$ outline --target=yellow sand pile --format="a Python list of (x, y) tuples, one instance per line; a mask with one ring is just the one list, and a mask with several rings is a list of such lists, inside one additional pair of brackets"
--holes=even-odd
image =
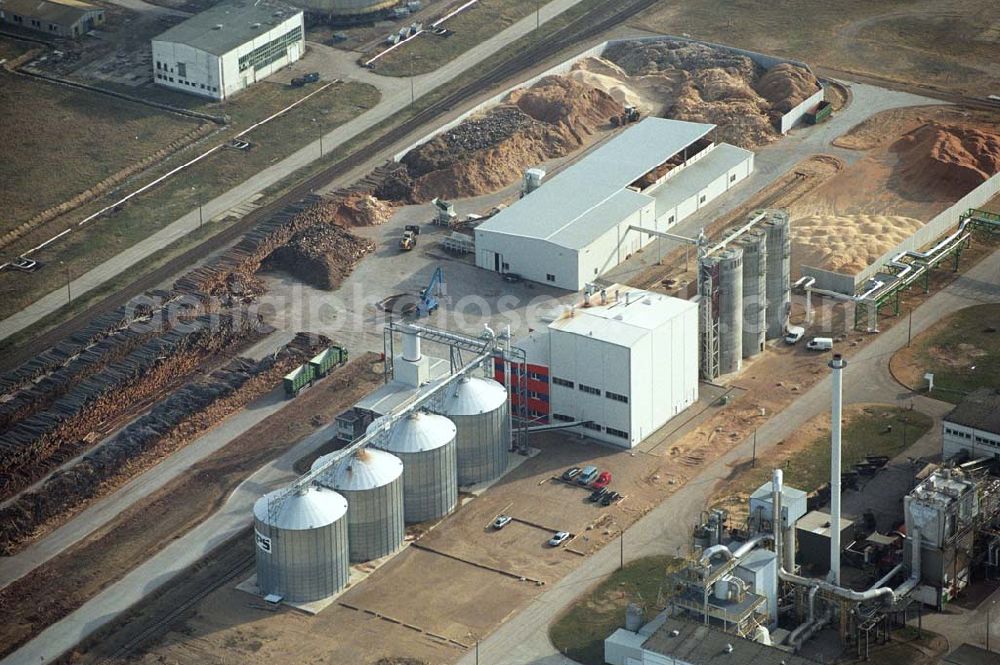
[(567, 77), (582, 84), (602, 90), (623, 105), (629, 105), (637, 107), (643, 115), (661, 115), (668, 101), (675, 97), (675, 89), (683, 77), (677, 72), (667, 72), (635, 76), (631, 76), (615, 63), (600, 57), (588, 57), (576, 62)]
[(855, 215), (814, 215), (791, 221), (793, 275), (803, 265), (849, 274), (854, 274), (868, 266), (922, 226), (924, 222), (910, 217), (859, 214)]

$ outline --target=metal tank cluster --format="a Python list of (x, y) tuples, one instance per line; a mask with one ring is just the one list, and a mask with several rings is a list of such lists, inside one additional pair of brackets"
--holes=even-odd
[(263, 596), (274, 595), (290, 602), (310, 602), (330, 596), (347, 586), (349, 563), (367, 561), (388, 555), (400, 548), (405, 535), (405, 525), (444, 517), (457, 506), (459, 486), (494, 480), (506, 470), (511, 437), (506, 388), (492, 379), (464, 376), (445, 385), (435, 407), (441, 414), (415, 409), (398, 418), (377, 420), (369, 427), (372, 443), (332, 464), (338, 453), (318, 458), (311, 471), (320, 473), (305, 489), (275, 491), (259, 499), (254, 506), (258, 588)]
[(701, 295), (701, 356), (702, 374), (710, 380), (741, 369), (743, 358), (753, 357), (764, 350), (765, 340), (783, 337), (790, 309), (790, 226), (788, 213), (783, 210), (763, 210), (754, 212), (750, 220), (760, 217), (756, 224), (734, 238), (732, 243), (699, 259), (699, 291)]

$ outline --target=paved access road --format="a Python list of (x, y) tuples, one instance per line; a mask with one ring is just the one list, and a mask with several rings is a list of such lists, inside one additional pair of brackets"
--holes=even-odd
[[(411, 103), (410, 79), (379, 77), (344, 60), (345, 71), (339, 77), (343, 80), (358, 80), (376, 85), (382, 94), (380, 102), (373, 108), (300, 149), (285, 159), (265, 169), (232, 189), (186, 214), (164, 228), (72, 281), (70, 287), (74, 295), (79, 296), (118, 276), (122, 272), (199, 228), (201, 217), (211, 218), (236, 206), (319, 158), (322, 149), (325, 154), (384, 120)], [(508, 44), (536, 29), (536, 18), (533, 13), (434, 71), (413, 78), (412, 95), (415, 99), (450, 81), (466, 70), (488, 59)], [(29, 326), (65, 305), (65, 287), (60, 287), (14, 315), (0, 321), (0, 340)], [(546, 22), (577, 4), (581, 0), (552, 0), (540, 9), (539, 21)], [(371, 155), (373, 160), (385, 156)]]
[[(548, 627), (578, 596), (617, 568), (619, 561), (619, 548), (615, 542), (597, 552), (479, 644), (480, 665), (570, 665), (574, 662), (557, 653), (548, 638)], [(733, 464), (750, 458), (752, 442), (748, 437), (627, 530), (625, 534), (625, 552), (627, 560), (657, 554), (672, 554), (688, 547), (691, 528), (712, 495), (717, 484), (728, 475)], [(892, 354), (906, 343), (907, 325), (895, 325), (853, 356), (848, 355), (849, 365), (844, 374), (845, 401), (850, 403), (889, 402), (910, 393), (893, 380), (888, 371), (888, 362)], [(975, 304), (1000, 301), (1000, 251), (996, 251), (912, 313), (913, 335), (917, 334), (950, 313)], [(757, 430), (758, 452), (766, 459), (767, 452), (808, 420), (830, 407), (830, 381), (825, 379)], [(915, 397), (916, 409), (940, 413), (942, 406), (934, 400)], [(460, 665), (476, 665), (475, 654), (469, 653), (460, 661)], [(985, 634), (982, 623), (978, 623), (979, 631)], [(1000, 618), (999, 603), (995, 615)]]

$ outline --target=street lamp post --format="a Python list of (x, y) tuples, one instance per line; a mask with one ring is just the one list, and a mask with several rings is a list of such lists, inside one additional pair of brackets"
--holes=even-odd
[(986, 608), (986, 644), (985, 642), (986, 651), (989, 652), (990, 650), (990, 617), (992, 606), (996, 604), (997, 600), (993, 600)]
[(66, 279), (66, 284), (68, 304), (71, 304), (72, 300), (71, 293), (70, 275), (70, 271), (69, 266), (62, 261), (60, 261), (60, 266), (64, 267), (64, 271)]

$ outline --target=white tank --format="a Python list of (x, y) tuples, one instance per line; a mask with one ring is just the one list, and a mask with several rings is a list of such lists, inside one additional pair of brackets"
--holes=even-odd
[[(457, 502), (458, 492), (456, 450), (456, 425), (444, 416), (420, 412), (414, 412), (397, 422), (383, 442), (375, 445), (397, 456), (403, 462), (403, 492), (404, 518), (407, 523), (416, 523), (443, 517), (453, 510)], [(374, 422), (369, 428), (371, 432), (378, 425)]]
[(447, 388), (441, 409), (442, 413), (453, 421), (457, 429), (457, 451), (458, 485), (466, 486), (498, 478), (506, 469), (511, 440), (508, 397), (505, 387), (493, 380), (475, 377), (464, 377)]
[(257, 581), (262, 595), (277, 594), (290, 602), (308, 602), (328, 597), (346, 586), (349, 574), (349, 561), (347, 523), (348, 504), (344, 497), (329, 489), (312, 486), (303, 490), (286, 494), (284, 489), (265, 495), (256, 501), (253, 508), (255, 531)]
[[(398, 549), (404, 537), (402, 463), (399, 458), (386, 452), (374, 449), (364, 449), (339, 462), (330, 470), (320, 476), (316, 482), (342, 494), (348, 501), (347, 519), (350, 550), (350, 560), (357, 562), (375, 559), (388, 555)], [(314, 469), (328, 461), (329, 455), (314, 461)]]

